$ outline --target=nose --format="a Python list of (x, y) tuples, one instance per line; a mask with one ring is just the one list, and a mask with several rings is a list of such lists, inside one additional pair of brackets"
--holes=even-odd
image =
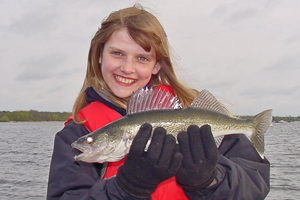
[(122, 63), (122, 64), (120, 68), (120, 70), (127, 74), (130, 74), (135, 72), (135, 70), (134, 61), (128, 58)]

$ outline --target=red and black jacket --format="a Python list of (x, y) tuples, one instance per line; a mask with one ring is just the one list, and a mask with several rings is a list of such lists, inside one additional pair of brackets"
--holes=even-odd
[[(91, 87), (86, 90), (88, 100), (90, 104), (79, 112), (79, 117), (88, 121), (83, 125), (77, 125), (70, 119), (63, 129), (55, 135), (53, 154), (50, 168), (47, 195), (47, 199), (104, 199), (133, 199), (124, 192), (117, 184), (113, 176), (119, 166), (114, 163), (105, 170), (102, 164), (94, 164), (74, 161), (74, 156), (80, 153), (76, 150), (71, 148), (71, 144), (80, 137), (100, 127), (125, 115), (126, 111), (100, 97)], [(204, 190), (192, 193), (184, 193), (181, 189), (172, 191), (175, 195), (170, 196), (164, 189), (157, 188), (156, 194), (152, 194), (152, 199), (184, 199), (245, 199), (249, 200), (254, 199), (264, 199), (269, 191), (269, 176), (270, 164), (266, 159), (262, 160), (248, 139), (243, 134), (237, 134), (224, 137), (223, 141), (219, 148), (220, 155), (217, 167), (217, 184)]]

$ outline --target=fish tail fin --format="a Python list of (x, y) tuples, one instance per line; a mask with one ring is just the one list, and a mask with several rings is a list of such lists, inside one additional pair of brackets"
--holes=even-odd
[(258, 114), (253, 117), (254, 125), (254, 132), (250, 139), (251, 139), (252, 142), (257, 151), (262, 158), (264, 158), (264, 134), (270, 126), (272, 122), (272, 111), (273, 110), (269, 109)]

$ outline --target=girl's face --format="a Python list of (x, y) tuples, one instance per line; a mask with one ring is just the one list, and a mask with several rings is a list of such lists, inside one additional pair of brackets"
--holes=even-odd
[(159, 64), (156, 59), (156, 53), (152, 47), (150, 52), (147, 52), (132, 39), (125, 28), (115, 31), (111, 36), (104, 46), (102, 57), (100, 57), (99, 61), (101, 64), (101, 70), (104, 80), (108, 86), (117, 97), (122, 98), (128, 97), (132, 95), (132, 93), (144, 87), (150, 80), (152, 74), (157, 74), (161, 68)]

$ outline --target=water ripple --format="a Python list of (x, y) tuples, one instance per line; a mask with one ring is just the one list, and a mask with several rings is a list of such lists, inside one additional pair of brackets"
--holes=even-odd
[[(43, 123), (37, 123), (28, 122), (24, 123), (0, 123), (0, 160), (3, 161), (0, 166), (0, 193), (1, 199), (12, 199), (16, 200), (20, 199), (45, 199), (50, 162), (52, 154), (53, 142), (55, 133), (63, 127), (63, 123), (59, 122), (51, 123), (47, 122)], [(294, 122), (292, 123), (286, 123), (274, 124), (267, 132), (265, 138), (266, 147), (265, 148), (265, 154), (271, 164), (270, 180), (271, 186), (271, 190), (266, 200), (296, 199), (300, 199), (300, 178), (299, 174), (300, 160), (299, 161), (300, 153), (300, 122)]]

